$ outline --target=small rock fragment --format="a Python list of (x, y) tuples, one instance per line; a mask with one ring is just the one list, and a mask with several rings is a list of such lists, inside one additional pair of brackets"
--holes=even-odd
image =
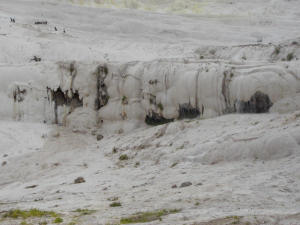
[(8, 163), (5, 161), (4, 161), (2, 162), (2, 166), (4, 166)]
[(183, 182), (180, 186), (181, 188), (191, 186), (193, 184), (190, 182)]
[(96, 138), (97, 138), (97, 141), (99, 141), (103, 139), (103, 135), (99, 134), (98, 134)]
[(113, 155), (114, 154), (118, 152), (118, 150), (115, 146), (112, 150)]
[(27, 186), (24, 188), (29, 189), (34, 188), (38, 186), (39, 185), (30, 185), (32, 186)]
[(75, 133), (81, 134), (85, 134), (88, 133), (84, 130), (77, 129), (73, 129), (72, 132)]
[(82, 177), (79, 177), (75, 179), (74, 182), (75, 184), (84, 183), (85, 181), (86, 180)]
[(175, 183), (173, 186), (172, 184), (172, 187), (173, 189), (178, 187), (177, 186)]

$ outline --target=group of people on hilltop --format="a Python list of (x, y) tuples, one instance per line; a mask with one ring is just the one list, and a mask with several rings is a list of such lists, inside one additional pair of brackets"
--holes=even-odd
[[(16, 23), (15, 18), (10, 17), (10, 22), (15, 23), (15, 21)], [(49, 24), (46, 22), (41, 22), (43, 23), (37, 22), (34, 23), (37, 24)], [(55, 25), (54, 30), (57, 31), (58, 31), (57, 27)], [(63, 30), (63, 33), (66, 33), (65, 27)]]

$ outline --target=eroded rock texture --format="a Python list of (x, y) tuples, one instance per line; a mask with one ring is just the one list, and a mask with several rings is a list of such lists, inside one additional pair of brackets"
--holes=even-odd
[(171, 122), (175, 121), (173, 120), (175, 119), (167, 119), (155, 112), (150, 112), (152, 113), (147, 114), (145, 119), (145, 123), (149, 125), (160, 125), (165, 124)]
[(270, 99), (269, 96), (259, 91), (257, 91), (251, 98), (249, 101), (239, 101), (237, 105), (238, 105), (238, 112), (243, 113), (268, 113), (270, 108), (273, 104)]
[(108, 103), (109, 98), (107, 90), (107, 87), (104, 82), (106, 77), (108, 73), (108, 68), (105, 66), (99, 66), (96, 71), (95, 76), (96, 74), (97, 84), (97, 88), (96, 92), (97, 92), (95, 103), (95, 110), (98, 110), (104, 106)]
[(54, 102), (54, 106), (55, 122), (57, 125), (58, 121), (58, 106), (66, 106), (69, 108), (69, 112), (67, 113), (71, 113), (75, 108), (84, 106), (83, 105), (83, 101), (80, 98), (79, 94), (77, 90), (73, 93), (69, 94), (68, 91), (63, 92), (60, 87), (58, 89), (54, 90), (47, 88), (50, 93), (51, 97), (50, 99)]

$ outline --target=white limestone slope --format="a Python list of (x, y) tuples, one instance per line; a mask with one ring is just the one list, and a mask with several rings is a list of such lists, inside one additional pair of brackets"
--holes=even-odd
[[(14, 208), (28, 209), (33, 207), (62, 213), (65, 225), (74, 220), (74, 212), (77, 208), (97, 210), (94, 214), (76, 219), (76, 224), (118, 224), (120, 219), (142, 211), (151, 211), (161, 209), (182, 209), (179, 213), (174, 214), (147, 224), (191, 224), (212, 221), (204, 224), (220, 224), (213, 220), (219, 218), (226, 225), (226, 217), (241, 216), (241, 221), (247, 221), (251, 224), (297, 224), (299, 220), (299, 191), (300, 185), (298, 172), (300, 163), (300, 118), (299, 111), (293, 114), (277, 115), (272, 114), (250, 115), (228, 115), (206, 120), (184, 120), (150, 128), (142, 128), (120, 134), (106, 135), (101, 141), (97, 141), (95, 136), (62, 127), (52, 128), (54, 131), (45, 130), (43, 126), (32, 125), (21, 122), (1, 122), (0, 132), (2, 143), (11, 142), (16, 138), (20, 143), (29, 136), (37, 145), (23, 144), (22, 152), (14, 154), (20, 146), (16, 144), (8, 148), (1, 148), (1, 162), (7, 162), (1, 169), (0, 209), (5, 211)], [(115, 208), (110, 207), (111, 199), (117, 197), (123, 206)], [(74, 179), (83, 176), (86, 182), (81, 184), (74, 184)], [(0, 224), (18, 224), (19, 220), (3, 220)], [(130, 159), (120, 162), (119, 156), (126, 153)], [(180, 189), (181, 183), (189, 181), (193, 185)], [(24, 128), (35, 131), (31, 133), (22, 131)], [(52, 224), (52, 219), (43, 219)], [(36, 184), (36, 188), (27, 188)], [(95, 132), (103, 134), (104, 130)], [(33, 225), (39, 221), (33, 220)], [(177, 184), (177, 188), (171, 187)]]

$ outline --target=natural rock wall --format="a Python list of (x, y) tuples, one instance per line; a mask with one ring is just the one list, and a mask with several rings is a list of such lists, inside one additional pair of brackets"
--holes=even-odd
[[(66, 125), (87, 127), (100, 126), (110, 129), (119, 131), (125, 130), (129, 127), (133, 128), (142, 124), (155, 125), (166, 123), (179, 119), (200, 117), (208, 118), (230, 113), (265, 113), (278, 111), (283, 112), (284, 104), (291, 99), (297, 99), (300, 94), (300, 74), (297, 43), (281, 45), (281, 50), (277, 54), (293, 50), (293, 59), (282, 61), (275, 60), (270, 52), (271, 46), (264, 46), (265, 51), (259, 48), (261, 56), (273, 57), (269, 62), (258, 63), (254, 61), (244, 62), (245, 63), (222, 60), (221, 56), (225, 54), (225, 49), (219, 48), (207, 51), (215, 55), (220, 59), (197, 59), (198, 57), (179, 59), (162, 59), (146, 62), (131, 62), (125, 63), (109, 62), (94, 62), (90, 63), (70, 61), (57, 63), (39, 85), (39, 92), (35, 91), (26, 84), (20, 86), (16, 84), (12, 87), (11, 98), (15, 106), (15, 118), (22, 119), (22, 115), (28, 114), (28, 110), (21, 110), (34, 99), (40, 103), (35, 106), (43, 110), (35, 110), (47, 122), (52, 122)], [(234, 48), (226, 50), (228, 59), (234, 58), (233, 54)], [(238, 50), (247, 52), (256, 46), (243, 46)], [(251, 48), (247, 51), (243, 48)], [(205, 52), (204, 56), (209, 57)]]
[[(150, 62), (136, 62), (125, 64), (112, 63), (108, 64), (94, 64), (88, 65), (94, 68), (89, 74), (83, 68), (88, 66), (76, 63), (76, 67), (84, 73), (79, 72), (73, 82), (79, 84), (77, 89), (61, 84), (59, 91), (64, 92), (65, 97), (70, 92), (73, 100), (63, 97), (64, 104), (68, 107), (70, 101), (76, 101), (80, 107), (92, 109), (96, 112), (98, 125), (113, 123), (117, 121), (124, 123), (129, 121), (142, 122), (151, 125), (163, 124), (177, 119), (201, 117), (208, 118), (228, 113), (267, 113), (274, 103), (286, 97), (298, 95), (300, 91), (300, 75), (297, 70), (297, 64), (287, 63), (279, 64), (270, 64), (265, 66), (247, 65), (236, 65), (219, 62), (207, 62), (195, 61), (190, 63), (179, 60), (159, 60)], [(94, 86), (86, 85), (95, 80)], [(78, 83), (75, 79), (81, 79), (83, 83)], [(62, 89), (63, 85), (68, 88)]]

